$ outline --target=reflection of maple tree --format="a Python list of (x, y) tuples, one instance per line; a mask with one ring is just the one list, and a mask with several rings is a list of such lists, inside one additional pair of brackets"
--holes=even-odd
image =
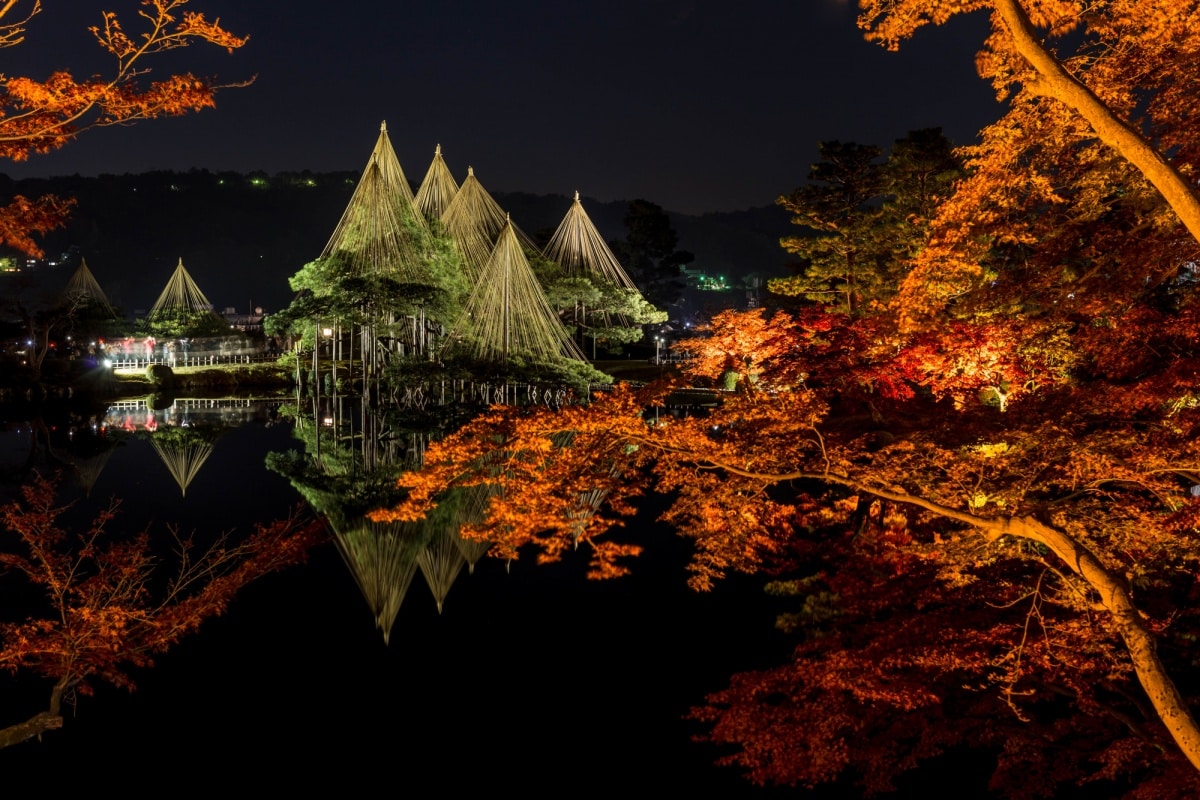
[[(998, 15), (980, 68), (1011, 96), (1011, 108), (965, 155), (968, 176), (938, 209), (894, 305), (854, 318), (805, 307), (791, 316), (728, 312), (714, 317), (706, 338), (687, 343), (683, 372), (692, 385), (734, 385), (710, 413), (680, 418), (643, 413), (664, 395), (625, 389), (565, 411), (497, 409), (429, 449), (426, 469), (401, 477), (410, 499), (380, 517), (420, 515), (449, 486), (485, 483), (496, 489), (480, 538), (494, 522), (506, 555), (524, 548), (557, 559), (578, 543), (590, 547), (596, 576), (620, 574), (638, 542), (616, 526), (633, 501), (653, 489), (668, 495), (664, 517), (694, 542), (691, 583), (702, 591), (731, 570), (769, 572), (798, 605), (785, 622), (800, 638), (793, 659), (778, 668), (740, 675), (694, 712), (710, 725), (709, 740), (736, 748), (728, 758), (757, 782), (812, 785), (851, 773), (873, 791), (887, 788), (896, 775), (958, 745), (986, 747), (997, 757), (992, 787), (1010, 797), (1050, 795), (1058, 786), (1108, 780), (1150, 798), (1200, 795), (1200, 732), (1194, 714), (1200, 559), (1200, 307), (1194, 198), (1187, 179), (1200, 165), (1195, 139), (1200, 47), (1195, 2), (1135, 2), (866, 0), (863, 24), (885, 43), (904, 39), (920, 24), (987, 7)], [(1057, 62), (1090, 87), (1092, 98), (1076, 96), (1010, 26), (1032, 24), (1072, 32), (1081, 56)], [(572, 504), (597, 488), (607, 501), (581, 526)], [(1097, 97), (1133, 131), (1140, 145), (1095, 116)], [(1137, 149), (1155, 149), (1166, 173), (1148, 168)]]
[[(78, 80), (66, 71), (56, 71), (44, 80), (6, 74), (0, 81), (0, 158), (16, 161), (60, 148), (89, 128), (128, 124), (136, 121), (183, 114), (214, 106), (214, 93), (220, 87), (212, 81), (186, 72), (150, 80), (148, 64), (163, 53), (202, 42), (233, 50), (242, 46), (248, 39), (233, 35), (199, 13), (183, 10), (189, 0), (143, 0), (138, 13), (140, 30), (128, 32), (115, 12), (98, 12), (99, 24), (89, 28), (101, 50), (113, 58), (111, 73)], [(0, 241), (30, 255), (42, 254), (31, 236), (58, 227), (72, 203), (49, 195), (34, 201), (18, 195), (0, 210)], [(41, 0), (6, 0), (0, 3), (0, 49), (24, 45), (29, 22), (41, 12)]]
[(58, 527), (57, 519), (65, 509), (55, 503), (55, 485), (41, 477), (22, 489), (22, 500), (0, 508), (9, 541), (0, 552), (7, 598), (27, 597), (34, 607), (25, 619), (0, 622), (0, 667), (13, 673), (27, 671), (53, 681), (48, 709), (25, 721), (0, 729), (0, 747), (15, 744), (62, 725), (61, 704), (75, 694), (89, 694), (98, 681), (129, 689), (134, 687), (131, 669), (153, 665), (154, 658), (197, 629), (204, 620), (221, 614), (237, 593), (253, 579), (300, 562), (322, 533), (320, 524), (295, 517), (263, 525), (245, 537), (224, 534), (205, 544), (171, 531), (169, 553), (160, 553), (148, 535), (120, 536), (110, 532), (116, 508), (103, 511), (86, 531), (74, 534)]

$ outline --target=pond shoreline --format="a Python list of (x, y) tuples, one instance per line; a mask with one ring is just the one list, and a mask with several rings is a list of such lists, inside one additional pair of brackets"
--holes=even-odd
[[(253, 362), (167, 368), (162, 365), (155, 365), (160, 371), (160, 380), (154, 379), (149, 368), (117, 368), (100, 375), (85, 373), (69, 381), (48, 381), (36, 387), (14, 385), (0, 386), (0, 402), (38, 402), (42, 400), (65, 400), (82, 395), (97, 398), (117, 399), (144, 396), (157, 393), (219, 392), (223, 394), (268, 393), (273, 395), (296, 390), (295, 365), (279, 362)], [(596, 362), (592, 366), (613, 377), (614, 383), (625, 382), (640, 384), (679, 375), (673, 364), (657, 365), (639, 358)], [(168, 378), (161, 374), (163, 369), (169, 369)]]

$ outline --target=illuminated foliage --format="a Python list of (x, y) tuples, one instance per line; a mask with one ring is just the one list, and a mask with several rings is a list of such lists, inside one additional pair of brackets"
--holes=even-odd
[[(957, 746), (985, 747), (997, 757), (992, 786), (1006, 796), (1052, 792), (1057, 785), (1114, 780), (1148, 796), (1185, 797), (1196, 793), (1199, 736), (1192, 713), (1196, 690), (1169, 677), (1194, 675), (1200, 562), (1200, 504), (1191, 489), (1200, 481), (1200, 399), (1195, 282), (1180, 278), (1135, 292), (1124, 274), (1109, 270), (1083, 276), (1098, 316), (1087, 317), (1069, 303), (1031, 302), (1037, 279), (980, 285), (906, 328), (899, 309), (857, 317), (804, 307), (793, 315), (728, 312), (715, 316), (704, 337), (684, 342), (683, 375), (691, 385), (723, 386), (719, 407), (688, 417), (645, 414), (664, 395), (621, 389), (589, 406), (562, 410), (496, 410), (428, 449), (426, 469), (400, 479), (410, 498), (380, 518), (415, 519), (451, 487), (487, 485), (492, 497), (486, 520), (468, 535), (492, 541), (506, 558), (530, 551), (549, 561), (586, 547), (597, 578), (622, 574), (640, 543), (619, 524), (635, 500), (654, 490), (668, 496), (663, 517), (694, 543), (691, 584), (702, 591), (731, 571), (766, 571), (796, 580), (801, 609), (789, 624), (802, 639), (792, 660), (777, 668), (739, 676), (694, 712), (711, 726), (710, 740), (737, 748), (727, 759), (758, 782), (812, 785), (852, 774), (871, 790), (885, 790), (897, 775)], [(1094, 219), (1065, 218), (1075, 235), (1117, 245), (1130, 235), (1124, 220), (1150, 199), (1137, 194)], [(1065, 250), (1065, 239), (1023, 242), (1022, 276), (1048, 270)], [(1122, 162), (1110, 159), (1060, 170), (1097, 185)], [(966, 219), (968, 198), (984, 204), (1002, 192), (1001, 184), (951, 200)], [(930, 229), (934, 237), (953, 233), (954, 217), (938, 213)], [(1125, 266), (1143, 264), (1137, 244), (1121, 246)]]
[(0, 731), (0, 747), (15, 744), (62, 725), (60, 704), (72, 694), (90, 695), (98, 681), (133, 690), (133, 670), (153, 665), (154, 658), (199, 628), (204, 620), (222, 614), (239, 590), (254, 579), (301, 561), (323, 531), (318, 523), (296, 517), (261, 526), (245, 537), (223, 534), (208, 542), (171, 530), (171, 553), (159, 552), (147, 533), (120, 535), (111, 531), (117, 508), (102, 511), (87, 530), (76, 533), (57, 527), (64, 508), (56, 504), (54, 483), (39, 477), (23, 488), (21, 500), (2, 507), (6, 542), (0, 556), (6, 598), (31, 597), (29, 605), (11, 605), (0, 627), (0, 667), (12, 673), (27, 671), (54, 682), (48, 710)]
[[(1188, 178), (1195, 173), (1200, 40), (1196, 2), (1027, 0), (861, 0), (868, 36), (894, 47), (920, 27), (972, 11), (992, 11), (994, 26), (978, 64), (1011, 107), (974, 147), (964, 149), (967, 171), (953, 195), (930, 206), (920, 236), (891, 240), (914, 259), (894, 302), (858, 316), (802, 306), (792, 315), (722, 313), (703, 338), (686, 343), (685, 379), (693, 385), (724, 387), (716, 406), (690, 415), (647, 414), (672, 388), (635, 392), (626, 388), (565, 411), (497, 409), (429, 448), (426, 468), (400, 478), (410, 496), (380, 518), (415, 519), (454, 486), (488, 485), (492, 498), (478, 538), (500, 537), (502, 555), (555, 559), (587, 544), (595, 576), (620, 575), (640, 542), (619, 524), (632, 501), (652, 491), (665, 495), (663, 517), (693, 542), (690, 582), (701, 591), (732, 571), (767, 572), (796, 599), (783, 623), (799, 640), (787, 664), (738, 676), (694, 710), (733, 763), (758, 783), (812, 785), (850, 777), (872, 792), (889, 789), (898, 775), (959, 746), (983, 748), (995, 758), (990, 788), (1004, 797), (1052, 796), (1062, 787), (1091, 784), (1133, 797), (1192, 797), (1200, 793), (1195, 642), (1200, 630), (1200, 307), (1196, 269), (1200, 220)], [(581, 497), (602, 497), (581, 515)]]
[[(58, 71), (43, 79), (9, 74), (0, 79), (0, 159), (20, 161), (61, 148), (85, 130), (189, 113), (214, 106), (215, 92), (222, 87), (212, 79), (185, 73), (153, 77), (149, 66), (164, 53), (201, 42), (233, 50), (245, 45), (247, 38), (235, 36), (200, 13), (185, 10), (189, 0), (143, 0), (137, 14), (137, 30), (128, 29), (114, 12), (98, 11), (99, 23), (89, 28), (98, 46), (112, 59), (109, 73), (79, 80), (66, 71)], [(30, 236), (59, 226), (71, 203), (50, 196), (33, 201), (16, 196), (0, 212), (0, 236), (5, 244), (37, 257), (42, 254)], [(25, 41), (32, 21), (41, 11), (41, 0), (13, 0), (0, 4), (0, 48), (37, 45)]]

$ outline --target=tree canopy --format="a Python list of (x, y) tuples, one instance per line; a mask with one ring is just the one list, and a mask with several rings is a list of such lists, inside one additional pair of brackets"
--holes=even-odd
[[(59, 70), (44, 78), (7, 74), (0, 81), (0, 158), (19, 161), (63, 147), (86, 130), (193, 112), (214, 107), (216, 91), (225, 87), (212, 78), (203, 78), (187, 72), (158, 76), (151, 72), (152, 64), (164, 53), (203, 42), (233, 51), (249, 41), (230, 32), (201, 13), (185, 10), (189, 0), (146, 0), (137, 13), (136, 26), (126, 26), (127, 19), (109, 11), (97, 11), (97, 24), (89, 28), (99, 48), (112, 59), (110, 71), (79, 80), (66, 70)], [(32, 200), (18, 195), (0, 210), (0, 236), (5, 244), (31, 255), (42, 255), (32, 236), (60, 226), (70, 207), (70, 201), (50, 196)], [(27, 39), (31, 22), (43, 10), (40, 0), (8, 0), (0, 5), (0, 48), (39, 45)]]
[[(636, 533), (618, 525), (635, 499), (653, 491), (665, 494), (665, 518), (694, 543), (691, 583), (701, 591), (733, 570), (763, 572), (796, 609), (780, 620), (799, 640), (788, 663), (739, 676), (693, 711), (753, 782), (810, 785), (851, 777), (873, 792), (890, 789), (898, 775), (956, 747), (982, 747), (994, 760), (991, 787), (1008, 797), (1048, 796), (1065, 785), (1096, 785), (1133, 796), (1190, 797), (1200, 791), (1200, 731), (1195, 718), (1200, 582), (1200, 344), (1191, 176), (1197, 167), (1195, 54), (1200, 50), (1195, 4), (1047, 0), (941, 3), (863, 0), (862, 24), (870, 37), (895, 46), (923, 24), (945, 22), (959, 12), (991, 9), (996, 22), (978, 63), (1010, 105), (1003, 118), (955, 155), (963, 161), (963, 177), (903, 206), (914, 228), (893, 227), (880, 238), (899, 266), (880, 302), (848, 315), (809, 302), (774, 316), (758, 311), (717, 316), (704, 337), (684, 345), (683, 380), (693, 386), (732, 386), (714, 409), (682, 416), (644, 414), (672, 389), (621, 390), (565, 411), (494, 410), (428, 449), (426, 468), (401, 476), (408, 500), (377, 513), (378, 519), (413, 520), (451, 488), (487, 485), (491, 496), (486, 519), (463, 535), (489, 539), (503, 558), (531, 551), (548, 560), (586, 549), (597, 578), (623, 574), (640, 548)], [(1055, 44), (1053, 53), (1027, 36), (1032, 27)]]

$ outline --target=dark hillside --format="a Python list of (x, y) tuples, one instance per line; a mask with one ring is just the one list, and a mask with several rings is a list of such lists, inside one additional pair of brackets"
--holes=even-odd
[[(359, 173), (214, 173), (204, 170), (90, 177), (71, 176), (14, 181), (0, 174), (0, 202), (19, 194), (32, 198), (48, 192), (77, 199), (78, 205), (68, 226), (45, 237), (46, 259), (57, 262), (67, 278), (82, 256), (112, 302), (129, 312), (147, 308), (156, 300), (180, 259), (214, 306), (246, 311), (257, 305), (273, 311), (291, 300), (287, 278), (320, 254), (351, 197)], [(670, 214), (680, 238), (679, 248), (695, 253), (695, 266), (716, 275), (781, 274), (785, 253), (777, 247), (779, 237), (788, 233), (787, 215), (779, 208), (772, 206), (729, 214), (708, 214), (701, 217)], [(493, 195), (520, 227), (533, 236), (549, 237), (572, 205), (570, 197), (513, 192)], [(590, 218), (607, 240), (624, 238), (625, 201), (603, 203), (582, 198)]]

